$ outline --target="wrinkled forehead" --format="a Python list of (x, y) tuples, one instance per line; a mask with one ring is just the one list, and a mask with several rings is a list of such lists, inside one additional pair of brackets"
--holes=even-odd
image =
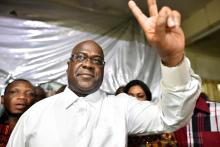
[(92, 41), (85, 41), (83, 42), (82, 42), (78, 44), (73, 48), (72, 53), (72, 54), (81, 53), (79, 52), (85, 53), (89, 55), (96, 55), (102, 57), (104, 57), (103, 51), (102, 49), (96, 42)]

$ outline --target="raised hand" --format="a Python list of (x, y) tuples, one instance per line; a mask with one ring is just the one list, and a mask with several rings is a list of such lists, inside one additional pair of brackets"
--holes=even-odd
[(156, 0), (147, 0), (149, 13), (150, 17), (147, 17), (139, 8), (135, 3), (133, 0), (130, 0), (128, 3), (129, 7), (131, 10), (133, 14), (139, 23), (144, 32), (149, 44), (153, 47), (156, 48), (161, 58), (163, 63), (168, 66), (175, 66), (181, 62), (184, 56), (185, 40), (184, 34), (180, 26), (181, 17), (179, 12), (174, 10), (172, 10), (168, 7), (163, 7), (158, 13), (157, 3), (156, 5)]

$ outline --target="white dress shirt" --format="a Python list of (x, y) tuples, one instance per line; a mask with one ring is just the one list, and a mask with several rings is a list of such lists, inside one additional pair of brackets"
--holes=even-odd
[(128, 134), (142, 134), (157, 133), (165, 131), (172, 131), (186, 124), (192, 114), (197, 99), (200, 92), (200, 78), (191, 71), (189, 61), (185, 58), (181, 64), (176, 67), (169, 68), (162, 65), (162, 79), (161, 84), (162, 94), (158, 103), (152, 103), (148, 101), (139, 101), (132, 97), (125, 94), (120, 94), (116, 96), (109, 96), (103, 91), (99, 90), (85, 97), (79, 97), (72, 92), (69, 88), (66, 88), (64, 92), (41, 101), (36, 104), (23, 114), (10, 137), (7, 147), (125, 147), (126, 145)]

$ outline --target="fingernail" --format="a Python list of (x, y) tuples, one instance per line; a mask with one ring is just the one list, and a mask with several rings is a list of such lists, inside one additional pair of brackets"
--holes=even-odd
[(175, 24), (176, 26), (180, 26), (180, 23), (178, 19), (175, 19)]
[(174, 20), (170, 17), (168, 19), (168, 26), (170, 27), (174, 27), (176, 24)]

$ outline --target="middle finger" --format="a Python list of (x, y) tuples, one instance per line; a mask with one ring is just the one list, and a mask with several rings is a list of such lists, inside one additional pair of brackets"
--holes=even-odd
[(147, 0), (149, 13), (150, 16), (157, 16), (158, 14), (158, 10), (156, 0)]

